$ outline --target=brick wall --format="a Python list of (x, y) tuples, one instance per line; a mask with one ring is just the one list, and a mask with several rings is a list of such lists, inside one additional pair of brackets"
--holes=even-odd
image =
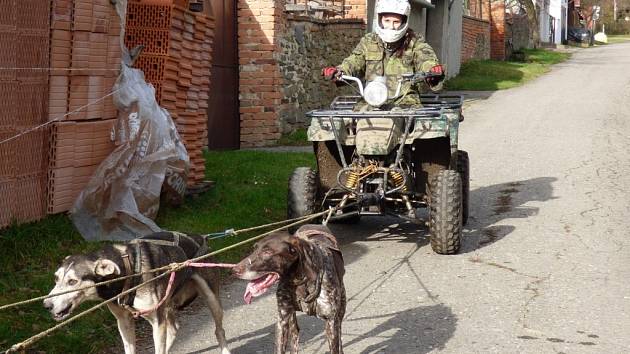
[(481, 8), (482, 14), (481, 19), (487, 20), (490, 19), (491, 7), (491, 1), (494, 1), (492, 0), (477, 0), (481, 2)]
[(241, 123), (241, 147), (248, 147), (270, 145), (281, 136), (277, 112), (283, 108), (282, 95), (279, 89), (282, 79), (277, 59), (279, 48), (278, 36), (286, 26), (286, 16), (284, 12), (284, 1), (276, 0), (238, 0), (238, 17), (239, 85), (240, 117)]
[(505, 0), (492, 0), (490, 3), (490, 25), (491, 47), (490, 57), (494, 60), (506, 60), (505, 31)]
[(344, 5), (344, 10), (345, 14), (344, 15), (346, 19), (361, 19), (365, 23), (367, 20), (367, 0), (345, 0)]
[(464, 62), (475, 59), (489, 59), (491, 46), (490, 37), (490, 24), (487, 20), (482, 20), (466, 16), (463, 16), (462, 23), (462, 47), (461, 60)]
[[(467, 7), (464, 12), (464, 15), (475, 18), (480, 19), (488, 19), (487, 15), (488, 11), (484, 11), (484, 6), (487, 7), (488, 5), (488, 0), (469, 0), (465, 4)], [(487, 17), (484, 17), (484, 13), (485, 15)]]
[(321, 77), (321, 69), (326, 66), (339, 64), (352, 50), (364, 34), (364, 23), (361, 19), (347, 20), (324, 20), (317, 21), (302, 17), (296, 17), (289, 20), (289, 25), (280, 40), (281, 51), (279, 57), (279, 62), (284, 81), (282, 88), (283, 95), (282, 102), (287, 104), (279, 114), (279, 119), (283, 132), (288, 132), (297, 127), (302, 127), (308, 124), (304, 113), (311, 110), (328, 106), (334, 97), (342, 93), (351, 94), (349, 86), (338, 87)]

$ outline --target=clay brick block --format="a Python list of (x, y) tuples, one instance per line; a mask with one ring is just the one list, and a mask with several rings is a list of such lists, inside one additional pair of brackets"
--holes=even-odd
[(165, 29), (129, 28), (126, 33), (125, 42), (128, 48), (132, 48), (141, 44), (145, 46), (143, 53), (150, 55), (169, 55), (169, 31)]
[(8, 226), (14, 221), (13, 210), (13, 206), (16, 204), (15, 199), (15, 178), (8, 178), (0, 177), (0, 228)]
[[(10, 127), (14, 124), (17, 112), (17, 106), (16, 102), (17, 94), (19, 83), (18, 81), (0, 81), (0, 130), (3, 127)], [(4, 161), (1, 158), (0, 161)], [(2, 175), (0, 172), (0, 176)]]
[(17, 30), (24, 33), (29, 33), (34, 35), (47, 36), (50, 28), (50, 1), (32, 0), (20, 0), (15, 2), (16, 6), (17, 26)]
[(0, 69), (0, 80), (6, 81), (15, 80), (16, 78), (16, 70), (10, 69), (16, 67), (17, 35), (16, 31), (6, 31), (0, 30), (0, 48), (3, 48), (0, 51), (0, 67), (8, 69)]
[(126, 22), (127, 28), (144, 28), (167, 29), (171, 27), (172, 6), (168, 5), (156, 5), (136, 3), (128, 3)]
[(17, 0), (3, 0), (0, 4), (0, 31), (15, 31), (17, 27)]
[(52, 0), (51, 27), (53, 29), (64, 30), (68, 31), (72, 29), (72, 14), (74, 5), (72, 0)]
[(16, 110), (14, 125), (18, 127), (29, 127), (41, 124), (48, 120), (48, 113), (47, 109), (49, 97), (48, 88), (49, 87), (47, 83), (34, 81), (35, 82), (23, 81), (17, 87), (18, 93), (14, 102), (18, 104), (19, 109)]
[(15, 176), (35, 173), (43, 173), (47, 170), (48, 164), (48, 155), (50, 135), (50, 129), (39, 129), (20, 136), (14, 140), (15, 156)]

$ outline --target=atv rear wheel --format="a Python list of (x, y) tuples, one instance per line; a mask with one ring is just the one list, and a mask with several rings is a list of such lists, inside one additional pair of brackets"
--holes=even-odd
[[(305, 167), (297, 167), (294, 171), (289, 180), (288, 186), (287, 205), (287, 218), (290, 219), (297, 218), (317, 212), (317, 175), (311, 168)], [(299, 227), (299, 225), (288, 228), (290, 233), (294, 233)]]
[(462, 226), (462, 183), (459, 172), (452, 170), (442, 170), (435, 175), (430, 184), (430, 194), (429, 229), (431, 246), (434, 251), (439, 254), (454, 254), (458, 252), (461, 246)]
[(457, 157), (456, 162), (457, 164), (456, 169), (459, 173), (461, 178), (462, 194), (462, 224), (466, 225), (468, 220), (469, 212), (469, 161), (468, 152), (461, 150), (457, 150)]

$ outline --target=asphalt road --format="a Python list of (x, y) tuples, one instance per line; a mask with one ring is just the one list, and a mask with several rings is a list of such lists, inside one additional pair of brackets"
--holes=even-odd
[[(425, 230), (393, 219), (367, 218), (358, 225), (333, 227), (341, 242), (347, 269), (345, 280), (349, 302), (343, 328), (344, 353), (630, 353), (630, 187), (630, 43), (579, 50), (570, 61), (555, 66), (550, 73), (522, 87), (498, 92), (469, 106), (461, 129), (460, 146), (469, 152), (471, 161), (471, 218), (465, 230), (462, 253), (450, 257), (432, 253)], [(246, 283), (237, 280), (224, 288), (223, 299), (226, 310), (225, 326), (232, 353), (272, 353), (276, 298), (272, 292), (246, 306), (241, 299)], [(217, 352), (214, 327), (205, 309), (181, 316), (181, 328), (173, 351), (177, 353)], [(327, 353), (321, 320), (299, 316), (303, 353)]]

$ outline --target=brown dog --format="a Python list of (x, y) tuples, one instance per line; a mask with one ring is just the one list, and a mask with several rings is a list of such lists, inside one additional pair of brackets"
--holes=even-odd
[(249, 281), (244, 298), (246, 303), (250, 303), (252, 298), (262, 294), (279, 281), (276, 295), (278, 307), (278, 321), (276, 333), (276, 354), (286, 353), (290, 341), (290, 353), (297, 353), (299, 349), (299, 329), (296, 317), (296, 311), (302, 311), (309, 315), (314, 315), (326, 321), (326, 334), (331, 354), (342, 354), (341, 325), (345, 313), (346, 299), (343, 277), (345, 270), (342, 256), (335, 238), (327, 227), (320, 225), (304, 225), (292, 236), (285, 234), (277, 234), (269, 236), (257, 243), (252, 254), (242, 260), (233, 270), (235, 276)]

